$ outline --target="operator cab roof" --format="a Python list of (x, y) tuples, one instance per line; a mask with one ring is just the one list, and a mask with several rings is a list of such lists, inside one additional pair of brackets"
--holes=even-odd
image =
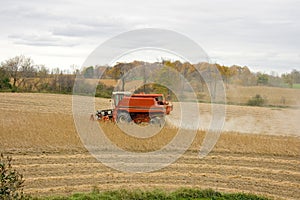
[(118, 91), (111, 93), (114, 95), (120, 95), (131, 96), (132, 92), (126, 91)]
[(136, 97), (159, 97), (164, 95), (162, 94), (134, 94), (131, 96)]

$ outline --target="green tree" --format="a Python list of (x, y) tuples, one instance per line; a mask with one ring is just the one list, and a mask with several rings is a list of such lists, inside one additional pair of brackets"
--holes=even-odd
[(94, 68), (95, 67), (91, 66), (86, 68), (83, 70), (83, 76), (86, 78), (94, 78)]
[(269, 80), (269, 78), (267, 74), (263, 74), (259, 73), (257, 75), (257, 85), (267, 85)]
[(11, 89), (12, 87), (10, 83), (9, 77), (4, 69), (4, 68), (1, 67), (0, 70), (0, 90), (4, 90)]

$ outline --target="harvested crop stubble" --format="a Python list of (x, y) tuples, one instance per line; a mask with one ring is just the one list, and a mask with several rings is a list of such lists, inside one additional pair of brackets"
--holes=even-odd
[[(163, 169), (149, 173), (127, 173), (114, 170), (100, 163), (84, 148), (76, 131), (72, 115), (72, 101), (71, 96), (65, 95), (39, 94), (24, 94), (0, 93), (0, 151), (13, 156), (13, 165), (25, 176), (25, 192), (37, 195), (67, 194), (76, 192), (89, 191), (95, 186), (102, 190), (108, 190), (124, 188), (133, 189), (133, 188), (148, 189), (159, 188), (169, 190), (173, 190), (183, 187), (204, 188), (211, 188), (226, 192), (248, 192), (280, 199), (300, 199), (299, 193), (300, 183), (300, 150), (299, 129), (294, 128), (292, 123), (287, 126), (284, 121), (280, 123), (280, 112), (283, 116), (293, 112), (289, 109), (274, 110), (267, 108), (253, 108), (238, 106), (229, 106), (227, 118), (233, 119), (246, 113), (265, 113), (269, 118), (275, 111), (279, 120), (273, 125), (275, 130), (296, 130), (296, 136), (290, 136), (284, 133), (272, 135), (273, 129), (264, 129), (269, 131), (263, 135), (258, 133), (254, 134), (241, 133), (230, 131), (223, 133), (213, 151), (205, 158), (199, 160), (198, 151), (206, 131), (198, 131), (194, 141), (188, 151), (174, 163)], [(147, 139), (136, 138), (125, 134), (113, 123), (100, 123), (108, 138), (121, 148), (131, 151), (140, 152), (153, 151), (162, 147), (175, 136), (177, 128), (171, 127), (166, 127), (158, 134)], [(96, 99), (97, 109), (108, 108), (111, 104), (105, 99)], [(209, 113), (209, 107), (202, 103), (199, 110)], [(87, 123), (99, 123), (96, 121), (88, 121), (91, 113), (87, 113)], [(256, 115), (257, 120), (265, 120), (263, 116)], [(111, 152), (103, 152), (109, 156)]]

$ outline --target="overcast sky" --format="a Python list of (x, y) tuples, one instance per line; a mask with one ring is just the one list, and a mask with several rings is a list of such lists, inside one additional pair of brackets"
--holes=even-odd
[(68, 69), (73, 65), (81, 66), (89, 54), (98, 46), (105, 41), (123, 32), (141, 28), (161, 28), (175, 31), (188, 37), (200, 45), (206, 52), (213, 62), (230, 66), (235, 64), (243, 66), (248, 66), (251, 70), (265, 72), (275, 71), (281, 73), (296, 69), (300, 70), (300, 0), (246, 0), (242, 1), (230, 0), (212, 0), (178, 1), (167, 0), (151, 1), (140, 1), (136, 0), (128, 1), (100, 0), (90, 1), (68, 0), (60, 1), (56, 0), (48, 1), (29, 0), (9, 1), (0, 0), (0, 44), (1, 50), (0, 61), (22, 54), (32, 58), (36, 64), (45, 64), (48, 68), (57, 67)]

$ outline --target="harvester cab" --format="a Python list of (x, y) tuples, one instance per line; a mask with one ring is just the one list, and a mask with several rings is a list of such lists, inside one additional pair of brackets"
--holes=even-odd
[(112, 92), (112, 102), (110, 99), (111, 105), (111, 109), (99, 110), (97, 110), (96, 115), (97, 119), (99, 120), (106, 121), (110, 121), (108, 120), (114, 121), (113, 112), (114, 110), (122, 99), (123, 99), (124, 96), (131, 96), (132, 93), (131, 92), (123, 91)]
[(118, 92), (113, 92), (112, 95), (113, 100), (112, 105), (113, 108), (115, 108), (123, 98), (124, 96), (128, 96), (128, 97), (132, 95), (132, 93), (127, 91), (116, 91)]

